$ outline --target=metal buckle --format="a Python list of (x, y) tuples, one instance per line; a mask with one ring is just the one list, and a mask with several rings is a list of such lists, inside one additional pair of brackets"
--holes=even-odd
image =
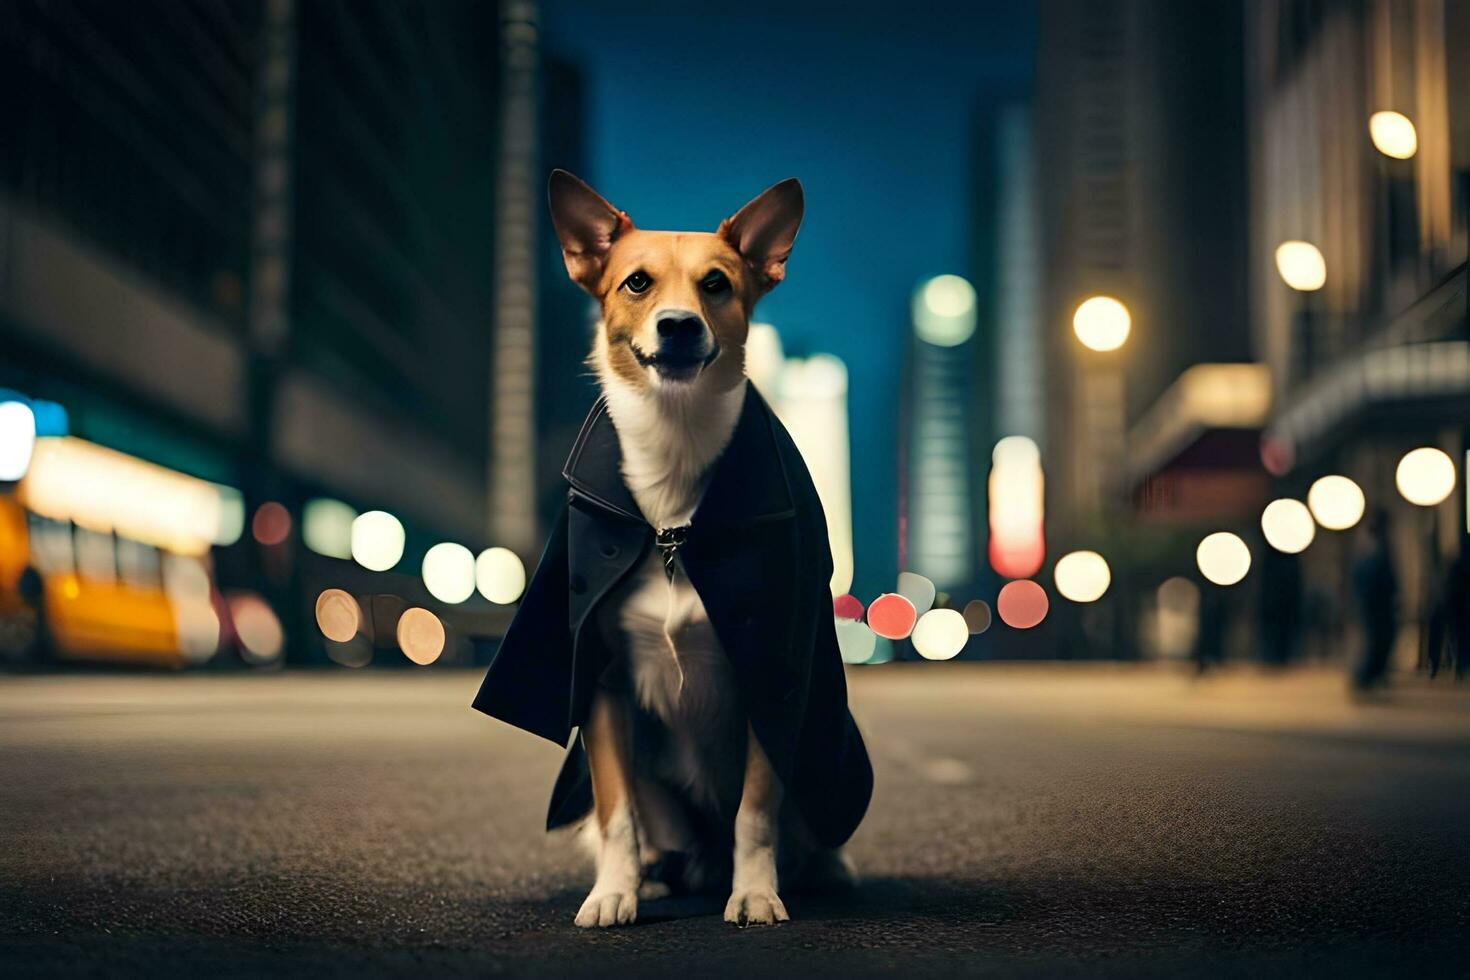
[(674, 563), (677, 550), (686, 542), (689, 524), (677, 527), (656, 529), (655, 543), (660, 551), (666, 576), (671, 582), (674, 577)]

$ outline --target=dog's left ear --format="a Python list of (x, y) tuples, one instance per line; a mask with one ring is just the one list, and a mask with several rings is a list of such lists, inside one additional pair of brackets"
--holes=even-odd
[(788, 178), (767, 189), (719, 226), (718, 233), (732, 245), (754, 272), (759, 293), (767, 292), (784, 278), (785, 264), (793, 246), (804, 211), (804, 198), (802, 186), (796, 178)]

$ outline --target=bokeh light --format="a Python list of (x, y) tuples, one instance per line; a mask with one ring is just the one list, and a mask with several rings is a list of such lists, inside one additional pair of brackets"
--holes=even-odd
[(1198, 636), (1200, 595), (1198, 586), (1188, 578), (1176, 576), (1162, 582), (1156, 591), (1153, 630), (1153, 638), (1156, 652), (1165, 657), (1186, 658), (1193, 650)]
[(901, 640), (910, 635), (916, 623), (917, 615), (914, 605), (907, 597), (894, 593), (885, 593), (874, 600), (869, 606), (867, 612), (867, 623), (874, 633), (881, 637), (892, 640)]
[(992, 623), (992, 612), (990, 606), (985, 601), (977, 599), (967, 603), (962, 614), (971, 635), (979, 635), (985, 633)]
[(1103, 556), (1093, 551), (1076, 551), (1059, 558), (1054, 570), (1054, 578), (1057, 590), (1064, 597), (1077, 603), (1088, 603), (1096, 601), (1104, 595), (1111, 582), (1110, 568)]
[(162, 556), (160, 570), (165, 593), (173, 603), (194, 600), (210, 601), (213, 587), (209, 572), (203, 560), (199, 557), (168, 554)]
[(1298, 240), (1284, 241), (1276, 248), (1275, 259), (1278, 271), (1284, 282), (1292, 289), (1307, 292), (1319, 290), (1325, 285), (1327, 273), (1325, 260), (1319, 249), (1312, 243)]
[(834, 598), (834, 615), (838, 620), (861, 621), (864, 614), (865, 608), (860, 600), (850, 594), (844, 594)]
[(952, 609), (931, 609), (920, 617), (912, 632), (911, 641), (915, 650), (922, 657), (929, 660), (951, 660), (962, 651), (971, 634), (962, 614)]
[(302, 541), (309, 550), (325, 556), (346, 560), (352, 557), (351, 541), (353, 524), (358, 515), (354, 508), (340, 501), (327, 498), (319, 498), (308, 501), (304, 506), (302, 513)]
[(218, 651), (221, 633), (219, 618), (211, 601), (207, 598), (172, 600), (178, 650), (187, 663), (198, 665), (207, 661)]
[(442, 622), (430, 611), (421, 607), (414, 607), (406, 610), (398, 620), (396, 635), (400, 649), (409, 660), (421, 666), (431, 664), (439, 658), (445, 646), (446, 634)]
[(835, 595), (850, 590), (854, 571), (853, 550), (852, 487), (848, 407), (848, 373), (844, 362), (831, 354), (814, 354), (810, 357), (787, 359), (779, 375), (777, 410), (807, 467), (821, 503), (826, 522), (833, 569), (828, 588)]
[(476, 585), (476, 558), (469, 549), (457, 543), (444, 542), (435, 545), (426, 551), (421, 568), (422, 578), (426, 588), (431, 595), (443, 602), (453, 604), (462, 603), (475, 593)]
[(920, 340), (936, 346), (950, 347), (962, 344), (973, 335), (976, 324), (976, 292), (968, 280), (956, 275), (946, 274), (931, 278), (916, 291), (912, 306), (915, 331)]
[(1031, 580), (1016, 580), (1008, 583), (1001, 589), (996, 601), (996, 611), (1003, 622), (1016, 629), (1030, 629), (1040, 624), (1045, 618), (1049, 610), (1049, 600), (1043, 587)]
[(515, 553), (503, 547), (493, 547), (482, 552), (474, 562), (475, 584), (482, 596), (494, 603), (505, 605), (518, 601), (526, 588), (526, 573), (523, 563)]
[(391, 514), (381, 510), (362, 513), (351, 524), (351, 555), (356, 562), (371, 571), (385, 571), (393, 568), (401, 560), (405, 542), (405, 533), (402, 523)]
[(1308, 507), (1300, 501), (1289, 498), (1280, 498), (1269, 503), (1262, 512), (1261, 525), (1264, 537), (1270, 546), (1283, 553), (1296, 554), (1305, 550), (1315, 538), (1316, 524)]
[(346, 643), (356, 636), (361, 626), (362, 610), (356, 599), (344, 590), (334, 588), (325, 590), (319, 595), (315, 604), (315, 617), (320, 630), (326, 638), (338, 643)]
[(1440, 449), (1432, 447), (1420, 447), (1405, 454), (1398, 464), (1395, 476), (1396, 485), (1401, 495), (1409, 502), (1421, 506), (1435, 506), (1445, 500), (1454, 489), (1456, 481), (1455, 467), (1451, 458)]
[(1329, 530), (1346, 530), (1356, 525), (1363, 515), (1366, 503), (1363, 491), (1354, 481), (1342, 475), (1328, 475), (1317, 480), (1310, 486), (1307, 498), (1308, 507), (1319, 525)]
[(1369, 118), (1369, 133), (1374, 146), (1380, 153), (1391, 158), (1403, 160), (1412, 158), (1418, 150), (1417, 131), (1412, 121), (1401, 113), (1391, 110), (1376, 111)]
[(252, 536), (259, 543), (266, 546), (276, 546), (284, 542), (290, 534), (292, 523), (289, 511), (279, 502), (267, 501), (258, 508), (253, 516), (251, 524)]
[(1241, 581), (1249, 571), (1251, 560), (1249, 548), (1239, 536), (1231, 532), (1221, 531), (1206, 536), (1197, 547), (1196, 558), (1199, 569), (1206, 579), (1220, 586), (1231, 586)]
[(285, 636), (279, 619), (269, 605), (260, 596), (249, 593), (240, 593), (229, 596), (228, 601), (232, 623), (239, 642), (242, 659), (255, 666), (263, 666), (278, 662), (284, 650)]
[(836, 634), (841, 658), (847, 664), (863, 664), (872, 660), (876, 649), (878, 637), (865, 623), (840, 618), (835, 621)]
[(933, 582), (924, 576), (913, 572), (903, 572), (898, 575), (897, 592), (909, 600), (913, 605), (916, 615), (922, 616), (933, 606), (936, 596), (936, 588)]
[(1119, 300), (1111, 296), (1099, 295), (1084, 300), (1076, 309), (1073, 319), (1074, 332), (1081, 343), (1089, 349), (1100, 352), (1108, 352), (1118, 349), (1126, 342), (1131, 330), (1131, 316), (1126, 306)]
[(9, 400), (0, 403), (0, 481), (19, 481), (26, 473), (31, 461), (36, 439), (36, 418), (30, 406), (19, 401)]
[(988, 478), (989, 530), (988, 555), (992, 568), (1006, 578), (1023, 578), (1034, 574), (1040, 569), (1045, 556), (1044, 515), (1044, 479), (1038, 446), (1029, 437), (1014, 435), (999, 439), (992, 450), (992, 467)]

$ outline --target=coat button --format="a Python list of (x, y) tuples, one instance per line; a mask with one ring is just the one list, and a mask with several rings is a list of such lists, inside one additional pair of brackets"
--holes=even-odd
[(569, 580), (569, 588), (572, 593), (579, 595), (584, 594), (587, 589), (587, 584), (585, 579), (580, 574), (573, 574)]
[(621, 551), (620, 547), (610, 542), (604, 542), (600, 548), (600, 552), (603, 558), (611, 560), (618, 557)]

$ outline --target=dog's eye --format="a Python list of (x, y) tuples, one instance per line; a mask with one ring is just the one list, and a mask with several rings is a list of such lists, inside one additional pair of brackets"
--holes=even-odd
[(652, 285), (652, 280), (647, 274), (640, 270), (633, 273), (628, 276), (623, 283), (622, 286), (632, 293), (636, 294), (640, 294), (646, 291)]
[(705, 293), (713, 295), (725, 292), (731, 288), (731, 284), (725, 274), (717, 270), (713, 270), (700, 281), (700, 287)]

